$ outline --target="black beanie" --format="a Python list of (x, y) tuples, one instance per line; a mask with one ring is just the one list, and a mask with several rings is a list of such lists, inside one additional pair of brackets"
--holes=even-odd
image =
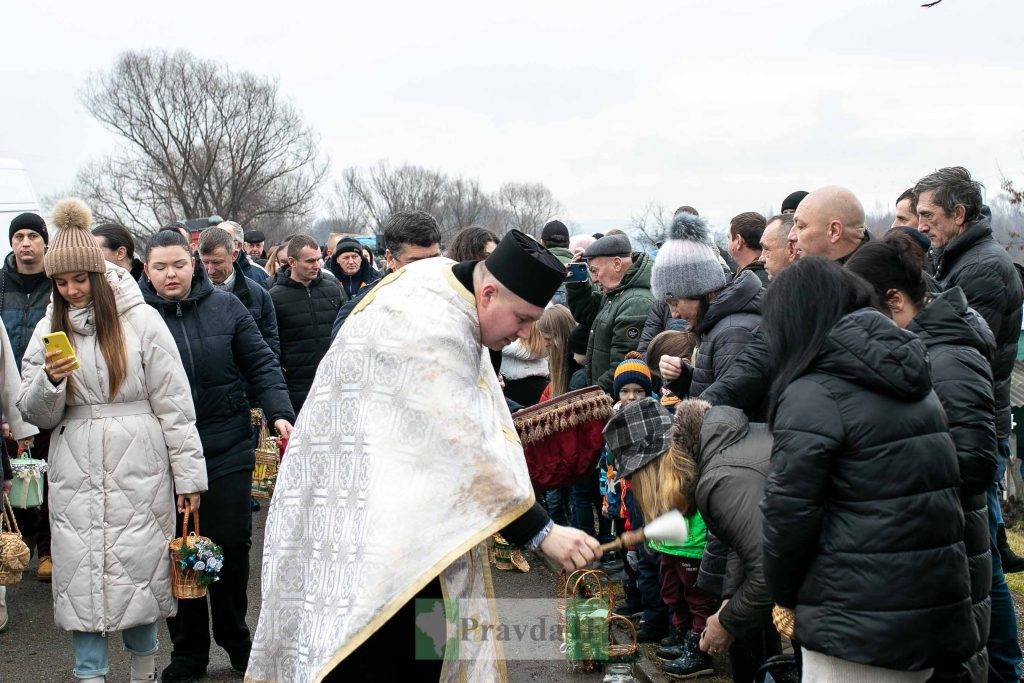
[(48, 244), (49, 238), (47, 227), (44, 219), (36, 213), (26, 212), (15, 217), (10, 223), (9, 236), (9, 242), (13, 243), (13, 235), (20, 230), (31, 230), (37, 233), (42, 237), (44, 244)]
[(590, 328), (582, 325), (578, 325), (569, 333), (567, 343), (570, 353), (582, 355), (586, 355), (589, 341)]

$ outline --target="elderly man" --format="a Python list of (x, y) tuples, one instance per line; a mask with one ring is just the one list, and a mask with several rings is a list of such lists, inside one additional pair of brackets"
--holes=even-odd
[(1002, 480), (1010, 453), (1008, 438), (1010, 433), (1010, 382), (1021, 326), (1024, 295), (1020, 277), (1008, 253), (992, 236), (990, 209), (983, 203), (981, 185), (962, 166), (941, 169), (922, 178), (914, 187), (920, 231), (929, 238), (936, 253), (936, 281), (942, 289), (959, 287), (964, 293), (970, 306), (984, 318), (996, 338), (996, 348), (991, 361), (996, 407), (996, 429), (999, 450), (997, 478), (988, 491), (990, 531), (994, 548), (993, 556), (992, 613), (988, 644), (991, 680), (1018, 680), (1021, 674), (1021, 652), (1017, 639), (1017, 625), (1012, 601), (1003, 576), (1004, 571), (1024, 572), (1024, 560), (1016, 556), (1007, 544), (1000, 506), (997, 482)]
[(253, 262), (262, 267), (266, 266), (267, 256), (264, 250), (265, 242), (265, 237), (262, 232), (253, 230), (244, 232), (245, 251)]
[(612, 392), (614, 369), (628, 352), (636, 350), (653, 301), (650, 287), (652, 260), (647, 254), (633, 251), (628, 237), (623, 234), (610, 234), (595, 241), (582, 255), (588, 266), (592, 282), (566, 284), (568, 305), (577, 322), (591, 328), (587, 354), (587, 383), (598, 385), (608, 393)]
[(795, 255), (791, 248), (788, 237), (793, 225), (793, 214), (779, 214), (769, 219), (760, 240), (761, 250), (761, 260), (769, 279), (773, 278), (784, 268), (794, 261)]
[[(457, 604), (460, 623), (496, 624), (486, 576), (486, 539), (499, 530), (513, 543), (532, 546), (569, 569), (583, 566), (600, 555), (598, 542), (579, 530), (553, 525), (535, 501), (521, 446), (487, 353), (527, 336), (566, 273), (553, 255), (524, 234), (513, 230), (485, 261), (456, 263), (443, 258), (428, 258), (387, 275), (358, 305), (324, 359), (282, 465), (268, 527), (262, 607), (247, 678), (254, 680), (313, 680), (329, 674), (334, 681), (438, 680), (442, 662), (414, 659), (415, 599), (447, 597), (445, 609)], [(444, 667), (453, 680), (500, 680), (504, 674), (499, 638), (467, 636)]]

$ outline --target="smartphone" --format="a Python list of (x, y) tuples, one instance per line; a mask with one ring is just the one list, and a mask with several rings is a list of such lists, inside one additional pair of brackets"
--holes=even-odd
[(566, 280), (567, 283), (580, 283), (588, 281), (588, 268), (586, 263), (581, 262), (568, 264)]
[[(57, 331), (43, 336), (45, 352), (60, 351), (59, 355), (54, 358), (57, 360), (62, 360), (69, 357), (76, 358), (76, 354), (65, 332)], [(71, 369), (76, 370), (80, 368), (77, 358)]]

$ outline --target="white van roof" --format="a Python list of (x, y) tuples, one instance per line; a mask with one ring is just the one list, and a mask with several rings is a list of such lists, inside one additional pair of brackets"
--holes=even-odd
[(40, 207), (27, 171), (18, 160), (7, 158), (0, 158), (0, 232), (0, 259), (4, 258), (10, 250), (10, 246), (7, 236), (11, 220), (21, 213), (28, 212), (40, 213)]

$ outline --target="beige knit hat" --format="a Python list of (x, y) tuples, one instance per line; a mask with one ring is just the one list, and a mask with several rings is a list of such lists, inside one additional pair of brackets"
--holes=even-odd
[(53, 210), (52, 217), (53, 223), (59, 231), (56, 237), (52, 239), (48, 250), (44, 257), (44, 269), (48, 277), (75, 272), (86, 272), (105, 273), (106, 266), (103, 254), (96, 244), (90, 232), (92, 217), (90, 209), (80, 198), (70, 198), (59, 201)]

